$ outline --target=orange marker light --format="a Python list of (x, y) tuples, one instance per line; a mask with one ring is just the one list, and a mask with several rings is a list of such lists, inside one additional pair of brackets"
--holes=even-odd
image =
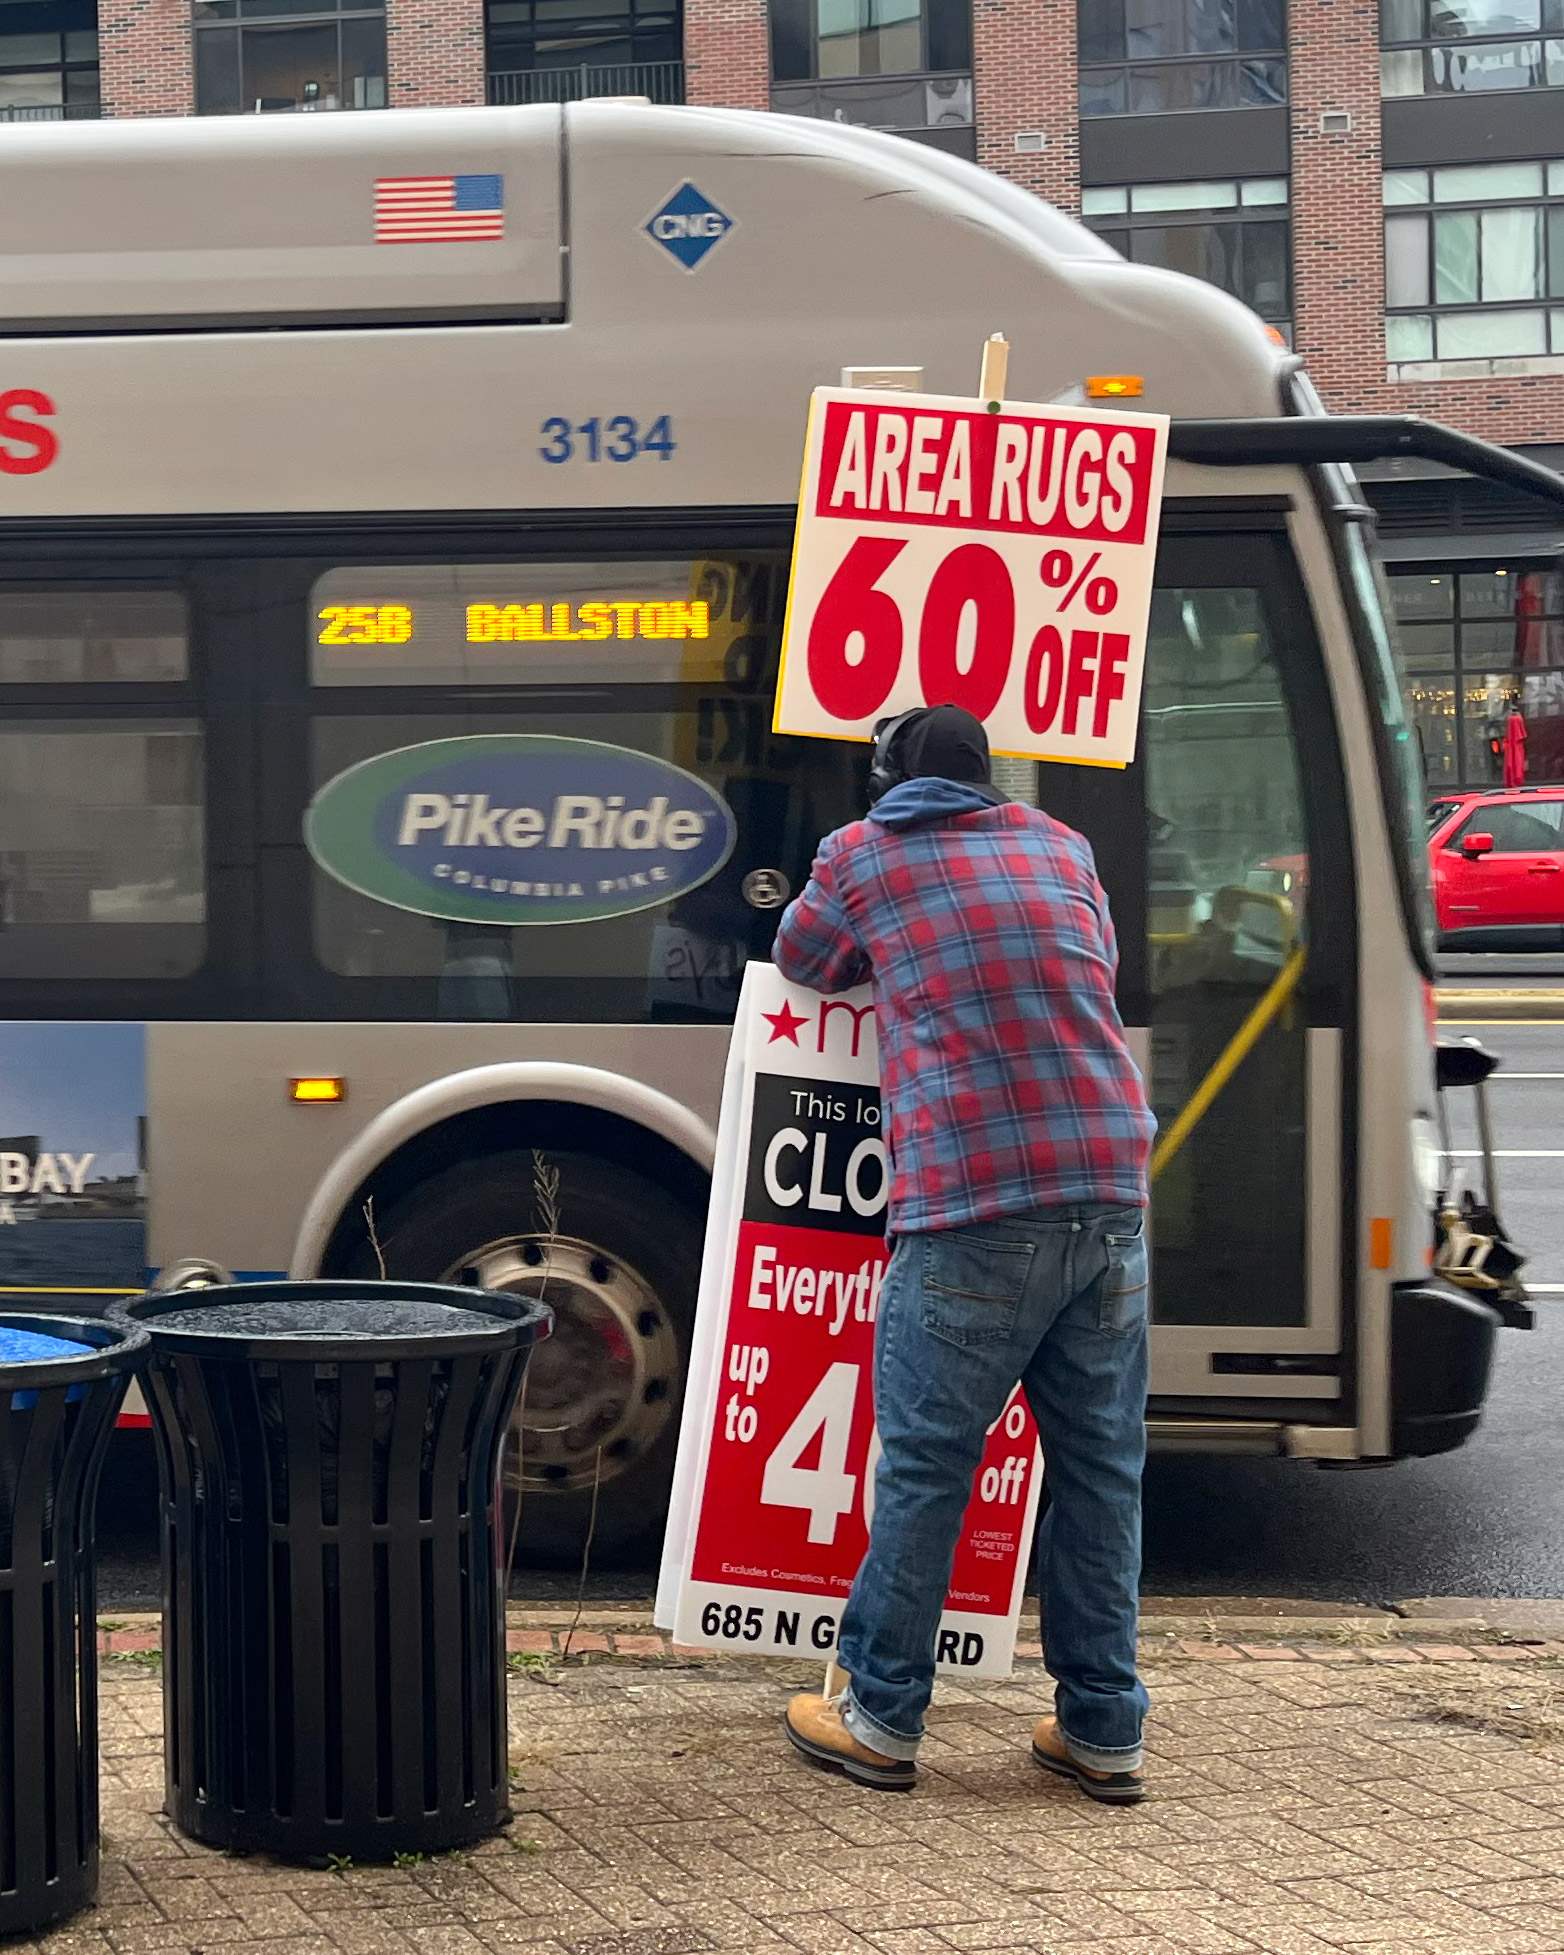
[(1085, 391), (1088, 399), (1139, 398), (1144, 394), (1144, 380), (1142, 376), (1128, 375), (1100, 375), (1088, 377), (1085, 382)]
[(296, 1103), (315, 1104), (340, 1102), (345, 1098), (346, 1082), (343, 1077), (310, 1076), (289, 1078), (289, 1097)]
[(1373, 1217), (1370, 1221), (1370, 1266), (1377, 1270), (1387, 1270), (1391, 1267), (1393, 1258), (1393, 1220), (1388, 1217)]

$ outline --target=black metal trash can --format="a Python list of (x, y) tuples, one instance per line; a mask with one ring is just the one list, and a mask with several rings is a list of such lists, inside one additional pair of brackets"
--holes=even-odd
[(114, 1309), (152, 1332), (146, 1389), (161, 1464), (166, 1808), (185, 1833), (211, 1844), (311, 1860), (336, 1854), (363, 1860), (447, 1850), (488, 1836), (509, 1816), (498, 1456), (533, 1344), (548, 1333), (552, 1312), (533, 1299), (436, 1285), (348, 1281), (238, 1285), (137, 1298)]
[(61, 1315), (0, 1314), (0, 1936), (36, 1932), (94, 1902), (99, 1874), (96, 1612), (93, 1519), (101, 1462), (131, 1374), (147, 1348), (145, 1331)]

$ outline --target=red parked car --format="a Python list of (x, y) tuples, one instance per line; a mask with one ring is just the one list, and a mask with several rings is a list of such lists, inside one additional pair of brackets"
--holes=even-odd
[(1474, 791), (1442, 795), (1431, 805), (1429, 844), (1440, 945), (1446, 949), (1564, 949), (1564, 784), (1547, 787)]

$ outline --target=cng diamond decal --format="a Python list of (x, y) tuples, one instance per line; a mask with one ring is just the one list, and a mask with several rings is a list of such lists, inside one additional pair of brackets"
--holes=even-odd
[(709, 253), (734, 226), (734, 221), (693, 185), (687, 181), (660, 206), (644, 227), (648, 235), (671, 254), (688, 271), (694, 271)]

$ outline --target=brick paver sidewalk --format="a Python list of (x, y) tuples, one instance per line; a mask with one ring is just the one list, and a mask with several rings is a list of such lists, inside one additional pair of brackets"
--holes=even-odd
[(991, 1949), (1086, 1955), (1561, 1955), (1564, 1935), (1564, 1661), (1548, 1647), (1474, 1653), (1454, 1644), (1391, 1653), (1383, 1643), (1251, 1647), (1193, 1641), (1148, 1651), (1150, 1800), (1133, 1811), (1103, 1811), (1029, 1764), (1026, 1740), (1048, 1685), (1032, 1660), (1009, 1683), (940, 1686), (918, 1791), (905, 1798), (863, 1791), (812, 1770), (785, 1747), (777, 1724), (789, 1689), (818, 1680), (802, 1666), (598, 1653), (565, 1665), (542, 1653), (518, 1656), (510, 1690), (515, 1824), (469, 1856), (388, 1868), (304, 1869), (206, 1851), (183, 1840), (161, 1815), (160, 1686), (155, 1668), (128, 1651), (104, 1662), (104, 1867), (101, 1907), (37, 1945), (52, 1955), (549, 1955), (935, 1955)]

